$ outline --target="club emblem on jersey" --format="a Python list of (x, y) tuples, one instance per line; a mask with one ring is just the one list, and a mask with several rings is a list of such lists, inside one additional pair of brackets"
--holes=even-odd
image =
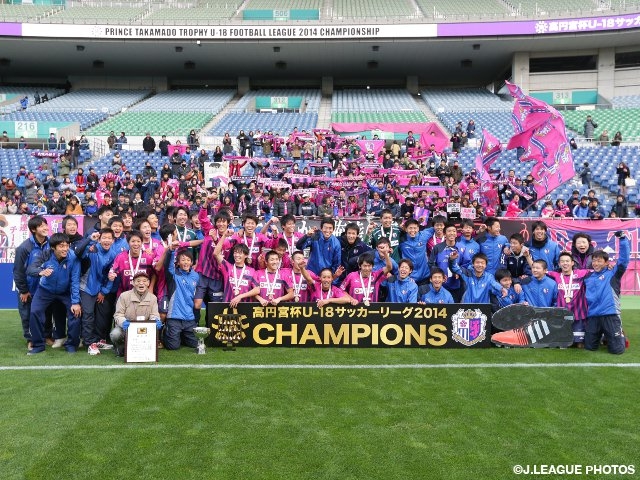
[(479, 309), (461, 309), (452, 316), (452, 339), (461, 344), (467, 346), (471, 346), (483, 341), (486, 337), (487, 316), (482, 313)]

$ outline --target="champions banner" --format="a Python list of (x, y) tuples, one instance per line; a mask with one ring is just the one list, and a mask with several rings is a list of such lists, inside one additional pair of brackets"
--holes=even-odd
[(319, 308), (313, 303), (287, 303), (264, 307), (257, 303), (241, 303), (234, 310), (225, 303), (208, 303), (208, 313), (207, 326), (213, 331), (208, 339), (208, 345), (219, 346), (232, 341), (234, 345), (252, 347), (309, 347), (446, 348), (490, 348), (490, 304), (460, 304), (442, 305), (438, 304), (414, 305), (395, 303), (374, 303), (369, 306), (359, 305), (329, 305)]

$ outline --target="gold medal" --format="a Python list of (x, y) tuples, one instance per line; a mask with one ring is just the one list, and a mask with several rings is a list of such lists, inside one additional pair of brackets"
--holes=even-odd
[(570, 303), (572, 300), (572, 296), (568, 295), (567, 294), (564, 298), (566, 303)]
[(295, 296), (294, 299), (295, 302), (299, 302), (300, 301), (300, 297), (299, 296)]
[(370, 301), (367, 299), (366, 298), (363, 302), (365, 306), (370, 306)]
[(233, 291), (235, 295), (239, 295), (240, 293), (240, 289), (236, 288), (234, 288)]

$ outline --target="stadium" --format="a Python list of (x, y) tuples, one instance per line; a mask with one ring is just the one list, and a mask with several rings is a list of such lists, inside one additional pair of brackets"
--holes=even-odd
[[(0, 131), (0, 175), (3, 179), (0, 202), (0, 373), (3, 385), (0, 470), (5, 479), (138, 478), (457, 478), (502, 479), (526, 476), (605, 478), (636, 475), (638, 434), (636, 386), (639, 380), (638, 245), (638, 196), (640, 132), (640, 1), (631, 0), (514, 1), (504, 0), (202, 0), (134, 1), (8, 0), (0, 3)], [(570, 249), (572, 235), (586, 231), (615, 261), (620, 243), (612, 232), (624, 231), (631, 240), (631, 261), (622, 280), (622, 321), (630, 346), (623, 356), (577, 349), (468, 348), (454, 341), (436, 319), (422, 332), (399, 316), (375, 331), (379, 343), (361, 342), (367, 319), (350, 323), (350, 341), (323, 342), (302, 328), (294, 334), (279, 323), (273, 332), (264, 318), (257, 341), (226, 352), (217, 345), (196, 356), (191, 348), (158, 351), (157, 363), (127, 364), (107, 351), (95, 356), (49, 349), (40, 355), (25, 356), (12, 267), (17, 246), (30, 236), (26, 222), (44, 193), (24, 202), (6, 186), (23, 168), (44, 183), (48, 177), (78, 179), (79, 168), (107, 179), (127, 167), (133, 177), (148, 166), (159, 173), (171, 162), (159, 147), (146, 150), (145, 137), (166, 138), (181, 156), (186, 144), (214, 159), (220, 146), (229, 160), (267, 156), (265, 142), (240, 143), (239, 132), (261, 132), (281, 155), (281, 166), (253, 160), (240, 172), (203, 169), (200, 187), (256, 182), (269, 167), (274, 190), (286, 181), (317, 198), (342, 197), (332, 187), (344, 185), (355, 207), (328, 202), (339, 235), (354, 221), (363, 233), (376, 220), (374, 190), (357, 188), (327, 166), (334, 161), (370, 181), (379, 179), (367, 154), (374, 139), (391, 153), (397, 144), (399, 155), (429, 178), (429, 144), (466, 172), (476, 171), (485, 130), (505, 145), (516, 135), (509, 85), (517, 85), (528, 97), (552, 107), (562, 115), (564, 141), (573, 140), (571, 178), (562, 178), (533, 202), (500, 211), (503, 232), (527, 234), (542, 216), (554, 241)], [(509, 170), (520, 180), (538, 172), (535, 161), (520, 161), (524, 152), (506, 148), (490, 163), (495, 185), (505, 185)], [(543, 206), (589, 195), (596, 196), (601, 221), (543, 214)], [(395, 171), (403, 198), (426, 189)], [(77, 220), (80, 235), (90, 231), (96, 222), (83, 206)], [(46, 211), (51, 232), (61, 231), (64, 212)], [(330, 322), (319, 324), (320, 337), (335, 338), (343, 331)], [(299, 214), (297, 229), (305, 232), (319, 220)], [(292, 158), (304, 173), (286, 177), (275, 170), (291, 166)], [(479, 224), (486, 212), (470, 203), (466, 212)], [(415, 132), (423, 151), (405, 145), (409, 130)], [(467, 140), (457, 150), (451, 140), (459, 127)], [(350, 164), (351, 140), (363, 142)], [(393, 329), (413, 340), (399, 343)], [(482, 189), (475, 204), (487, 207)], [(586, 128), (587, 116), (593, 117), (593, 131)], [(61, 174), (63, 155), (71, 160)], [(349, 139), (322, 144), (323, 138)], [(293, 155), (299, 137), (300, 158)]]

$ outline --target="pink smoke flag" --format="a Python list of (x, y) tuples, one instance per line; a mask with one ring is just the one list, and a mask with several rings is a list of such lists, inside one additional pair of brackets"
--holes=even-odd
[(507, 149), (519, 147), (524, 150), (520, 157), (520, 161), (536, 161), (531, 173), (534, 179), (534, 186), (539, 199), (575, 176), (575, 169), (566, 131), (564, 119), (556, 109), (541, 101), (525, 95), (518, 86), (507, 82), (507, 86), (512, 96), (516, 99), (512, 115), (512, 121), (515, 133), (508, 143)]

